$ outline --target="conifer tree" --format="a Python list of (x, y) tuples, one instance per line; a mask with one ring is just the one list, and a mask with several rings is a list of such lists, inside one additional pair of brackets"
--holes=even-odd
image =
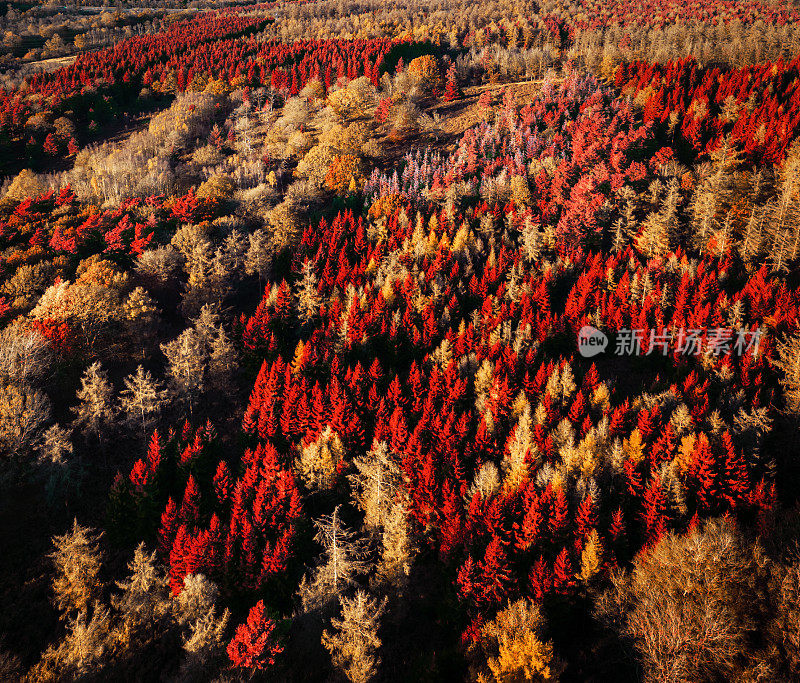
[(323, 631), (322, 642), (331, 655), (334, 666), (345, 674), (350, 683), (367, 683), (374, 678), (380, 665), (381, 659), (378, 653), (382, 644), (378, 634), (379, 622), (385, 608), (385, 599), (381, 602), (359, 589), (351, 599), (341, 595), (339, 599), (343, 618), (331, 620), (333, 631)]
[(401, 471), (386, 442), (374, 443), (372, 448), (365, 456), (354, 458), (353, 463), (356, 468), (356, 473), (349, 476), (353, 492), (353, 499), (365, 514), (364, 523), (367, 528), (374, 528), (384, 525), (393, 508), (394, 498), (401, 479)]
[(557, 680), (564, 665), (555, 657), (551, 643), (543, 639), (545, 621), (538, 606), (527, 600), (521, 599), (515, 602), (510, 603), (498, 612), (493, 620), (485, 624), (481, 630), (478, 643), (482, 656), (475, 664), (477, 679), (486, 681), (493, 680), (498, 682), (515, 680), (536, 681), (553, 681)]
[(191, 416), (195, 405), (206, 385), (206, 374), (205, 351), (202, 338), (193, 328), (187, 328), (173, 341), (161, 345), (161, 350), (168, 359), (171, 388), (187, 405)]
[(120, 407), (125, 416), (126, 423), (133, 428), (140, 430), (140, 434), (143, 440), (152, 427), (168, 399), (167, 393), (149, 371), (144, 370), (143, 366), (139, 365), (136, 371), (124, 379), (125, 388), (120, 392)]
[(265, 670), (273, 665), (277, 656), (283, 651), (283, 646), (278, 643), (273, 635), (276, 623), (268, 617), (263, 601), (260, 601), (250, 609), (246, 622), (237, 626), (234, 637), (226, 648), (233, 667), (250, 672), (251, 676), (256, 672)]
[(102, 556), (99, 546), (99, 541), (102, 535), (87, 527), (80, 526), (75, 518), (71, 532), (53, 538), (55, 549), (50, 556), (55, 566), (56, 574), (53, 583), (56, 605), (62, 612), (65, 617), (75, 611), (85, 613), (92, 602), (99, 596), (102, 586), (100, 575)]
[(341, 518), (340, 511), (341, 506), (337, 506), (331, 515), (324, 516), (314, 522), (317, 532), (315, 539), (323, 548), (323, 563), (315, 570), (311, 579), (304, 578), (300, 588), (300, 597), (304, 609), (308, 611), (325, 606), (347, 588), (355, 583), (355, 579), (366, 571), (368, 564), (365, 559), (363, 543), (354, 533), (346, 527)]
[(446, 79), (446, 83), (444, 95), (444, 99), (446, 102), (450, 102), (458, 98), (459, 94), (459, 88), (455, 63), (452, 63), (447, 72)]
[(81, 380), (81, 387), (77, 394), (80, 403), (72, 409), (76, 416), (74, 424), (86, 434), (95, 436), (103, 449), (107, 435), (114, 426), (117, 413), (117, 409), (113, 396), (114, 390), (99, 362), (95, 362), (86, 369)]
[(301, 274), (301, 278), (297, 286), (296, 300), (296, 304), (300, 317), (303, 322), (309, 322), (316, 316), (321, 304), (321, 300), (318, 290), (318, 279), (311, 261), (307, 260), (303, 262)]

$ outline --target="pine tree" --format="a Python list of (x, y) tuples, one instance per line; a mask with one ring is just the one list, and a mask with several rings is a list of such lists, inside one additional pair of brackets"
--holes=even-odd
[(334, 666), (345, 674), (350, 683), (367, 683), (375, 677), (381, 661), (378, 652), (382, 644), (378, 634), (379, 622), (385, 608), (386, 600), (380, 602), (359, 589), (353, 598), (339, 597), (342, 613), (342, 619), (331, 619), (332, 631), (323, 631), (322, 642), (331, 655)]

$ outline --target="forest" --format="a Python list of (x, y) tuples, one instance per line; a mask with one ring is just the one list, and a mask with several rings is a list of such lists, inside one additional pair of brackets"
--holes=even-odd
[(800, 674), (800, 3), (763, 0), (572, 0), (410, 0), (401, 7), (377, 0), (72, 2), (64, 5), (36, 0), (4, 3), (0, 25), (0, 682), (408, 681), (791, 682)]

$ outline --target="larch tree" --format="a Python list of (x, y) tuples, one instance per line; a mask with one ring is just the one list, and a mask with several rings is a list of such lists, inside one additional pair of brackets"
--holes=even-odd
[(77, 393), (79, 404), (72, 409), (76, 416), (74, 422), (75, 426), (81, 429), (85, 435), (94, 435), (103, 449), (106, 437), (115, 425), (117, 410), (114, 399), (114, 390), (99, 362), (95, 362), (86, 369), (81, 380), (81, 387)]
[(127, 579), (115, 583), (122, 593), (112, 596), (112, 604), (119, 614), (121, 623), (118, 629), (123, 647), (150, 646), (160, 635), (161, 631), (166, 630), (171, 608), (168, 579), (157, 565), (156, 552), (147, 553), (143, 542), (138, 545), (128, 566), (130, 573)]
[(161, 345), (161, 349), (168, 361), (171, 388), (186, 404), (191, 416), (196, 403), (206, 386), (206, 374), (205, 351), (202, 338), (194, 328), (186, 328), (175, 340)]
[(75, 611), (85, 613), (91, 604), (99, 595), (102, 589), (100, 574), (102, 563), (102, 556), (99, 546), (99, 541), (102, 535), (87, 527), (79, 525), (76, 519), (70, 532), (53, 538), (54, 550), (50, 556), (56, 571), (53, 586), (56, 607), (65, 615)]
[(344, 590), (354, 584), (357, 577), (365, 573), (368, 567), (365, 557), (363, 541), (343, 523), (340, 513), (341, 506), (337, 506), (331, 515), (324, 516), (314, 521), (317, 532), (315, 539), (323, 548), (323, 562), (314, 572), (311, 579), (304, 578), (299, 590), (302, 605), (305, 611), (309, 611), (326, 606)]
[(352, 487), (354, 501), (364, 513), (364, 526), (371, 528), (383, 526), (391, 512), (395, 496), (402, 478), (400, 467), (385, 441), (373, 444), (372, 449), (363, 456), (352, 459), (357, 472), (348, 477)]
[(331, 655), (334, 666), (342, 672), (351, 683), (367, 683), (375, 678), (381, 661), (379, 651), (382, 644), (378, 634), (380, 620), (385, 608), (386, 600), (380, 601), (359, 589), (351, 599), (341, 595), (339, 599), (343, 618), (330, 620), (333, 630), (323, 632), (322, 643)]
[(151, 342), (155, 338), (160, 318), (159, 310), (155, 303), (144, 288), (138, 286), (128, 296), (123, 304), (124, 316), (124, 324), (132, 346), (137, 347), (141, 350), (142, 358), (146, 354)]
[(791, 336), (787, 336), (777, 342), (777, 359), (773, 360), (773, 365), (779, 369), (783, 374), (780, 380), (784, 391), (784, 397), (786, 408), (792, 413), (796, 414), (800, 413), (800, 333), (796, 333)]
[(636, 245), (639, 250), (649, 257), (664, 255), (676, 246), (680, 230), (678, 209), (681, 202), (680, 185), (674, 178), (669, 181), (668, 191), (661, 204), (659, 211), (651, 213), (644, 221), (640, 232), (636, 239)]
[(56, 494), (67, 495), (71, 488), (76, 489), (80, 486), (81, 471), (75, 467), (73, 456), (74, 448), (71, 438), (71, 430), (65, 429), (58, 424), (54, 424), (44, 431), (39, 441), (37, 449), (37, 463), (45, 483), (45, 492), (49, 503), (55, 502)]
[(318, 281), (312, 261), (306, 260), (303, 264), (301, 274), (301, 279), (298, 283), (296, 297), (297, 309), (303, 322), (310, 322), (318, 313), (321, 303), (321, 298), (318, 291)]
[(377, 569), (377, 578), (381, 581), (388, 582), (396, 591), (401, 591), (406, 587), (416, 553), (416, 549), (411, 533), (407, 512), (404, 503), (398, 502), (393, 505), (383, 519), (383, 531), (381, 539), (381, 556)]
[(272, 245), (266, 230), (262, 229), (257, 229), (248, 236), (249, 245), (245, 255), (244, 267), (247, 274), (252, 275), (257, 275), (261, 284), (264, 284), (271, 269), (274, 255)]
[(229, 397), (235, 392), (234, 378), (238, 367), (238, 355), (235, 347), (222, 326), (220, 325), (209, 345), (208, 358), (208, 382), (209, 388), (216, 396)]
[(9, 382), (34, 386), (49, 374), (52, 370), (54, 359), (51, 342), (39, 331), (34, 329), (26, 330), (20, 326), (11, 324), (0, 333), (0, 375)]
[(56, 683), (63, 680), (78, 680), (91, 675), (98, 676), (107, 662), (114, 643), (109, 641), (112, 625), (110, 610), (99, 603), (92, 611), (91, 616), (84, 610), (68, 621), (66, 636), (56, 644), (51, 646), (43, 653), (42, 658), (28, 673), (27, 679), (39, 683)]
[(505, 455), (501, 464), (503, 475), (503, 485), (512, 490), (516, 490), (528, 476), (529, 470), (527, 459), (532, 450), (538, 450), (533, 442), (532, 431), (533, 426), (530, 407), (527, 403), (515, 427)]
[(185, 680), (206, 680), (218, 667), (225, 653), (225, 644), (224, 640), (230, 616), (229, 610), (225, 608), (220, 611), (217, 606), (219, 591), (214, 583), (201, 574), (184, 576), (183, 589), (173, 601), (172, 607), (178, 625), (183, 627), (182, 644), (185, 655), (180, 667), (179, 676)]
[(484, 657), (478, 657), (476, 676), (481, 681), (552, 681), (558, 680), (563, 666), (554, 654), (552, 644), (544, 640), (542, 635), (545, 625), (544, 618), (538, 606), (524, 599), (522, 599), (508, 605), (497, 613), (496, 617), (482, 628), (478, 646)]
[(7, 457), (18, 457), (24, 454), (31, 448), (39, 445), (43, 433), (52, 416), (52, 405), (47, 395), (39, 390), (13, 384), (0, 384), (0, 448)]
[(120, 392), (120, 404), (122, 411), (125, 415), (125, 421), (129, 426), (140, 430), (140, 436), (144, 439), (159, 415), (168, 399), (168, 394), (150, 372), (139, 365), (136, 371), (124, 379), (125, 388)]
[(777, 196), (767, 203), (767, 230), (770, 247), (769, 260), (774, 271), (779, 272), (789, 268), (788, 262), (796, 259), (800, 251), (800, 144), (795, 142), (780, 171), (780, 180), (777, 190)]
[(299, 456), (296, 461), (296, 469), (307, 487), (312, 490), (331, 490), (336, 483), (344, 455), (344, 447), (340, 437), (328, 424), (316, 440), (303, 447)]

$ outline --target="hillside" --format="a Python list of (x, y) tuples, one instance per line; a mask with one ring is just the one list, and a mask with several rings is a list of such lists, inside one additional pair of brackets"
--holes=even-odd
[(786, 4), (725, 0), (481, 3), (447, 0), (391, 6), (373, 0), (246, 3), (89, 5), (10, 4), (0, 19), (0, 472), (0, 681), (687, 681), (789, 681), (798, 679), (800, 326), (800, 12)]

